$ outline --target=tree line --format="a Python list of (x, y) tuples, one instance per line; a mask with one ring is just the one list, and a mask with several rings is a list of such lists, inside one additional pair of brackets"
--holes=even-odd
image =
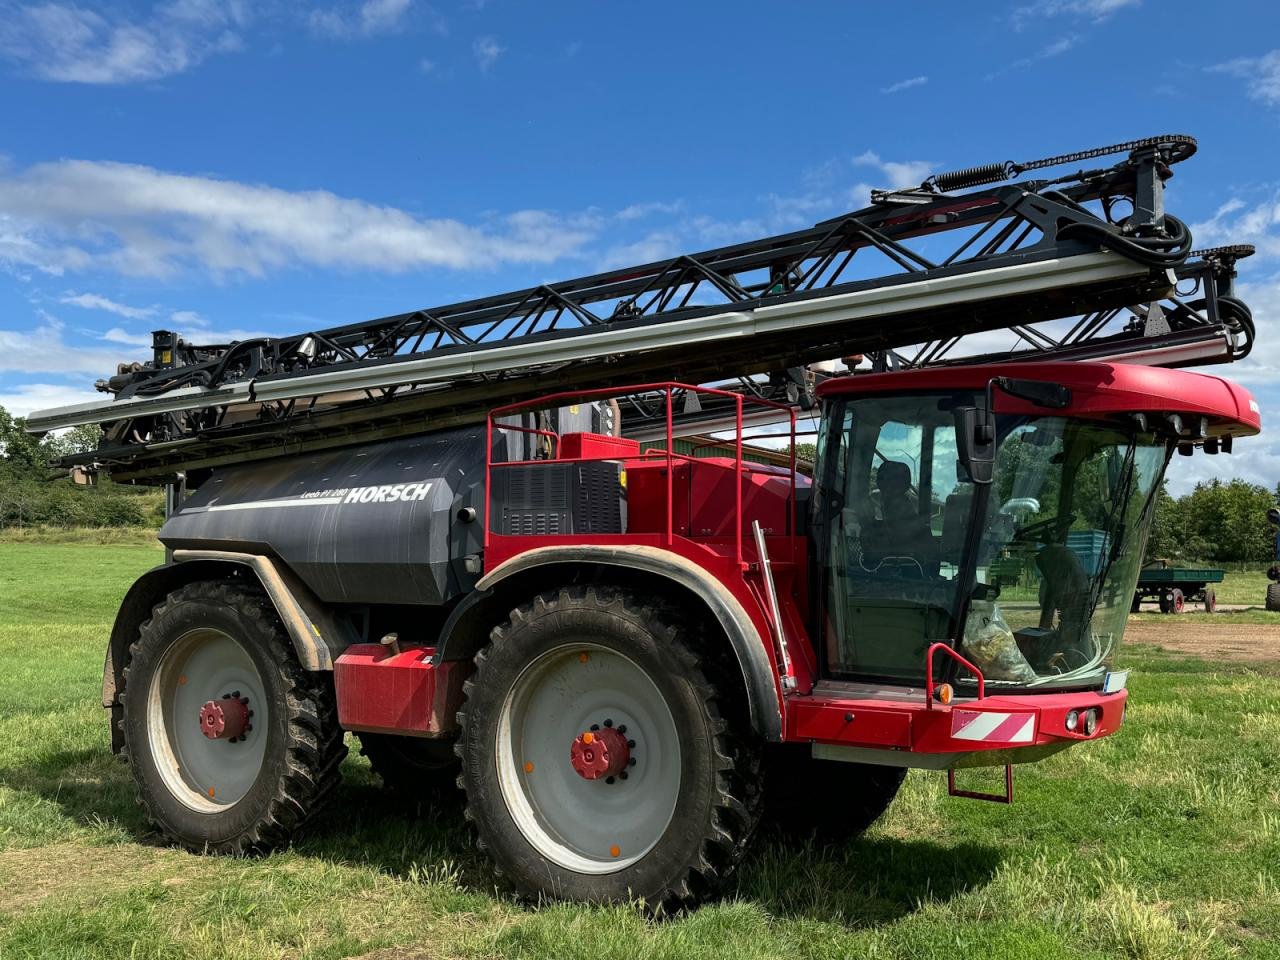
[(38, 438), (26, 433), (23, 418), (16, 418), (0, 406), (0, 527), (54, 526), (59, 527), (108, 527), (157, 526), (163, 520), (163, 496), (158, 490), (117, 484), (101, 477), (94, 486), (75, 485), (65, 471), (52, 466), (58, 458), (94, 450), (100, 432), (96, 426), (78, 427), (58, 435), (49, 434)]
[(1197, 484), (1191, 492), (1174, 499), (1162, 485), (1157, 495), (1156, 512), (1146, 551), (1147, 559), (1164, 558), (1180, 562), (1205, 561), (1220, 563), (1249, 562), (1254, 564), (1275, 560), (1275, 529), (1266, 519), (1266, 512), (1280, 500), (1280, 484), (1273, 490), (1241, 480), (1215, 480)]

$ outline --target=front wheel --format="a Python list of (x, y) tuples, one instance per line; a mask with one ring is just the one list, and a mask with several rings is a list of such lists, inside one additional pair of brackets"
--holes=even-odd
[(714, 891), (738, 863), (759, 817), (759, 752), (739, 704), (725, 698), (738, 687), (712, 656), (696, 657), (685, 619), (637, 594), (602, 586), (547, 593), (514, 611), (476, 658), (476, 671), (467, 683), (459, 750), (468, 816), (499, 872), (523, 895), (600, 902), (642, 899), (652, 910), (687, 904)]
[(125, 753), (146, 811), (165, 836), (196, 852), (235, 853), (263, 852), (286, 842), (338, 785), (339, 766), (346, 753), (329, 677), (303, 671), (269, 601), (259, 592), (226, 580), (193, 583), (170, 593), (144, 625), (130, 649), (122, 694)]

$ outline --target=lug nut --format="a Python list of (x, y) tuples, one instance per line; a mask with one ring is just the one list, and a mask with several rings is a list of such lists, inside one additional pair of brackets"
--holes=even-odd
[(605, 779), (606, 784), (613, 784), (615, 781), (615, 777), (610, 776)]
[(632, 757), (633, 758), (630, 758), (628, 762), (628, 766), (635, 766), (637, 762), (636, 758)]
[(624, 770), (617, 776), (624, 780), (628, 779), (628, 773)]
[(239, 700), (241, 698), (241, 694), (239, 690), (232, 692), (231, 697)]
[(628, 748), (634, 749), (636, 746), (636, 741), (633, 739), (629, 739), (627, 742)]
[(613, 727), (613, 719), (607, 719), (603, 722), (605, 727)]
[(591, 732), (599, 731), (601, 725), (597, 724), (592, 724), (590, 728)]
[(625, 724), (621, 724), (617, 727), (618, 733), (624, 734), (627, 732), (627, 728)]

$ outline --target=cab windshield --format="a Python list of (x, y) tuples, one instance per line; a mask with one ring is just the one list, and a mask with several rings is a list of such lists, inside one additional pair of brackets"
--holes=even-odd
[[(1054, 416), (998, 416), (996, 422), (997, 445), (991, 484), (975, 485), (961, 456), (956, 434), (963, 409), (983, 402), (980, 393), (855, 397), (831, 406), (832, 422), (821, 451), (815, 505), (827, 535), (821, 617), (827, 670), (837, 678), (911, 684), (923, 682), (926, 650), (935, 641), (947, 641), (981, 669), (990, 688), (1091, 688), (1100, 686), (1119, 645), (1144, 551), (1154, 496), (1169, 456), (1165, 442), (1128, 424)], [(952, 682), (970, 683), (963, 671)]]

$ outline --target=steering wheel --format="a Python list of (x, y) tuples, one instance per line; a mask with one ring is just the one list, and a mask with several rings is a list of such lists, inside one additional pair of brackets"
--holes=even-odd
[(1047, 545), (1060, 543), (1074, 521), (1075, 513), (1068, 513), (1057, 517), (1051, 518), (1019, 528), (1015, 537), (1020, 540), (1041, 543)]

